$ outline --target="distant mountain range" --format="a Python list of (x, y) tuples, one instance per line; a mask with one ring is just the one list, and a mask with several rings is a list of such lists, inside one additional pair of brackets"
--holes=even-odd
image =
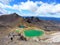
[[(36, 17), (39, 18), (41, 20), (43, 20), (55, 22), (60, 23), (60, 18), (50, 17)], [(23, 16), (24, 18), (28, 17), (29, 18), (31, 16)]]
[(48, 17), (38, 17), (39, 19), (46, 20), (55, 21), (60, 22), (60, 18)]
[[(58, 23), (56, 23), (53, 20), (57, 20), (56, 18), (48, 18), (48, 17), (46, 18), (46, 17), (22, 17), (22, 16), (20, 16), (17, 14), (16, 13), (13, 13), (13, 14), (6, 14), (6, 15), (2, 15), (2, 16), (0, 16), (0, 30), (1, 30), (1, 27), (3, 29), (3, 28), (7, 28), (8, 27), (10, 28), (11, 27), (19, 26), (19, 25), (25, 25), (25, 26), (34, 26), (38, 28), (41, 28), (41, 29), (48, 30), (49, 32), (50, 30), (60, 30), (60, 23), (58, 24)], [(58, 22), (56, 21), (56, 22)], [(58, 20), (59, 21), (59, 20)]]
[(60, 23), (56, 23), (56, 21), (48, 20), (45, 19), (45, 21), (42, 17), (40, 20), (40, 17), (24, 17), (26, 22), (28, 22), (30, 24), (35, 25), (35, 26), (45, 30), (50, 30), (48, 31), (53, 30), (60, 30)]
[(0, 14), (3, 14), (1, 11)]

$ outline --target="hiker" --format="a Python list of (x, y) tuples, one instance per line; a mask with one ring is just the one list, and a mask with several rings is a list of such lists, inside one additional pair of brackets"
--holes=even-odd
[(10, 41), (13, 41), (13, 37), (9, 38), (12, 40)]

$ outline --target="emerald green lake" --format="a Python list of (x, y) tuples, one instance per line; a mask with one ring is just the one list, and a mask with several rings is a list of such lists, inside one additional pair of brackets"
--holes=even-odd
[(22, 25), (20, 26), (18, 27), (20, 28), (24, 28), (26, 27)]
[(42, 36), (44, 33), (44, 31), (40, 30), (26, 30), (25, 29), (24, 34), (26, 37), (31, 37)]

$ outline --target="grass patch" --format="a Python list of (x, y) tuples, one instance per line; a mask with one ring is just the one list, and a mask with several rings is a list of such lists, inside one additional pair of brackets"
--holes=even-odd
[(16, 30), (17, 33), (21, 32), (19, 31), (21, 30)]

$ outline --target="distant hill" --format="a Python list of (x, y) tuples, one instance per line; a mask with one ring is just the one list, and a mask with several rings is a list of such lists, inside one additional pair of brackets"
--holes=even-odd
[(1, 11), (0, 14), (3, 14)]
[(7, 28), (15, 27), (21, 25), (32, 26), (30, 27), (34, 26), (38, 28), (39, 28), (43, 29), (47, 31), (56, 30), (60, 30), (60, 22), (59, 24), (54, 22), (53, 23), (53, 19), (52, 21), (50, 20), (46, 20), (49, 18), (44, 18), (38, 17), (40, 18), (36, 17), (24, 17), (17, 15), (19, 14), (14, 13), (12, 14), (8, 14), (0, 16), (0, 29), (3, 28), (1, 29), (5, 28), (9, 27)]
[(47, 20), (58, 22), (60, 22), (60, 18), (50, 17), (37, 17), (42, 20), (46, 20), (49, 21)]
[(18, 25), (22, 22), (23, 18), (17, 14), (15, 13), (11, 14), (8, 14), (0, 16), (0, 29), (4, 27), (4, 28), (7, 27), (14, 27)]
[(50, 30), (48, 31), (53, 30), (60, 30), (60, 26), (57, 25), (60, 25), (60, 22), (59, 24), (54, 22), (53, 20), (46, 20), (39, 17), (40, 18), (36, 17), (24, 17), (26, 22), (31, 23), (29, 24), (35, 25), (35, 26), (45, 30)]
[[(41, 20), (51, 21), (60, 22), (60, 18), (50, 17), (39, 17), (41, 16), (37, 17), (38, 18)], [(27, 17), (28, 18), (33, 16), (23, 16), (25, 19)]]

